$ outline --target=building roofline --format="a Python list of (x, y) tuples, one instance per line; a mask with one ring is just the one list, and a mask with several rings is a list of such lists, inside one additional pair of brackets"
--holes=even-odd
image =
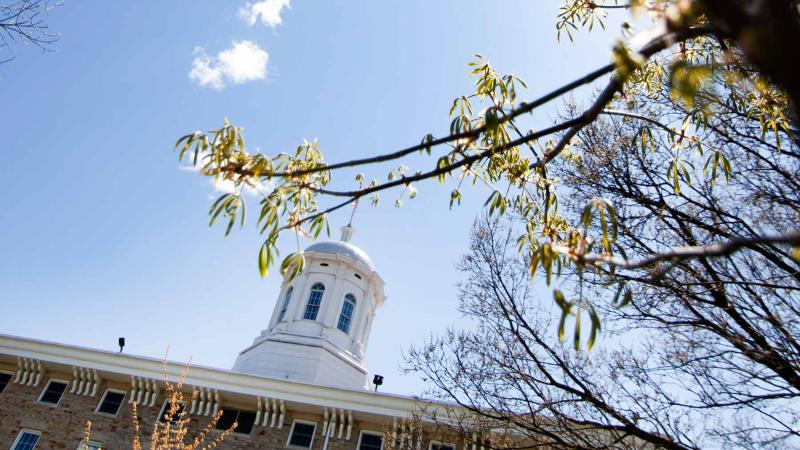
[(452, 409), (454, 405), (401, 395), (303, 383), (234, 372), (229, 370), (197, 365), (188, 365), (172, 361), (166, 361), (156, 358), (96, 349), (10, 335), (0, 334), (0, 357), (6, 355), (18, 358), (32, 358), (46, 364), (79, 367), (122, 376), (122, 378), (141, 377), (163, 381), (165, 368), (169, 382), (176, 382), (188, 366), (188, 373), (184, 381), (184, 385), (216, 389), (220, 391), (256, 397), (265, 397), (321, 407), (338, 408), (368, 414), (393, 417), (407, 417), (418, 408), (439, 410)]

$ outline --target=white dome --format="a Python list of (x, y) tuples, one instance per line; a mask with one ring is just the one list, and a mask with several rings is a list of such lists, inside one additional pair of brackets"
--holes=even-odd
[(337, 241), (327, 241), (315, 243), (305, 249), (308, 252), (314, 252), (334, 254), (343, 255), (352, 259), (365, 265), (371, 270), (375, 270), (374, 264), (365, 251), (358, 247), (347, 242)]

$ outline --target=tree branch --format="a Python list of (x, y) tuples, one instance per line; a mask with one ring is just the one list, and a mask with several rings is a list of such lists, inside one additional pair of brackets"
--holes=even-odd
[(628, 270), (640, 269), (654, 265), (660, 262), (667, 261), (675, 262), (698, 258), (726, 256), (746, 247), (756, 246), (762, 244), (788, 244), (794, 246), (800, 246), (800, 231), (793, 230), (779, 235), (768, 235), (752, 237), (734, 237), (722, 242), (698, 246), (690, 246), (676, 247), (661, 253), (657, 253), (638, 260), (630, 260), (609, 255), (597, 254), (578, 254), (574, 248), (560, 245), (552, 245), (553, 250), (557, 252), (568, 256), (578, 263), (596, 266), (609, 265)]

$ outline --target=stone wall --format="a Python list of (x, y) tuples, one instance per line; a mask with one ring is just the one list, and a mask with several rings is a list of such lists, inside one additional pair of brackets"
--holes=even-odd
[[(36, 402), (49, 379), (72, 380), (72, 374), (48, 372), (36, 387), (19, 385), (11, 381), (0, 395), (0, 449), (9, 449), (22, 428), (29, 428), (43, 432), (36, 449), (76, 449), (83, 437), (86, 421), (92, 421), (92, 440), (101, 442), (104, 449), (117, 450), (130, 449), (132, 436), (131, 406), (127, 396), (117, 415), (113, 417), (95, 412), (104, 392), (108, 388), (130, 391), (130, 385), (104, 381), (94, 397), (69, 393), (69, 387), (57, 406)], [(318, 423), (311, 450), (321, 450), (323, 444), (322, 429), (323, 417), (306, 413), (294, 413), (288, 409), (283, 427), (279, 429), (255, 425), (250, 435), (232, 433), (218, 449), (285, 449), (294, 419), (309, 420)], [(380, 431), (385, 428), (382, 424), (356, 422), (349, 440), (330, 438), (328, 445), (328, 450), (356, 450), (361, 429)], [(142, 440), (147, 442), (147, 437), (164, 401), (163, 391), (154, 407), (140, 407)], [(212, 418), (201, 416), (191, 416), (190, 428), (192, 437), (207, 425)], [(240, 407), (243, 405), (225, 404), (231, 407)]]

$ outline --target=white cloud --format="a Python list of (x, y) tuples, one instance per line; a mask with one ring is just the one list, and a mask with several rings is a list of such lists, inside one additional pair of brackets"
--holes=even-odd
[(193, 61), (189, 77), (200, 85), (220, 90), (228, 83), (240, 84), (251, 81), (265, 79), (269, 54), (252, 41), (242, 40), (244, 41), (234, 41), (231, 48), (221, 51), (215, 56), (209, 56), (202, 47), (197, 47), (194, 52), (196, 56)]
[(282, 23), (281, 12), (284, 7), (290, 8), (290, 0), (263, 0), (252, 4), (248, 2), (244, 7), (239, 7), (238, 16), (252, 26), (260, 19), (261, 23), (270, 27), (274, 28)]

